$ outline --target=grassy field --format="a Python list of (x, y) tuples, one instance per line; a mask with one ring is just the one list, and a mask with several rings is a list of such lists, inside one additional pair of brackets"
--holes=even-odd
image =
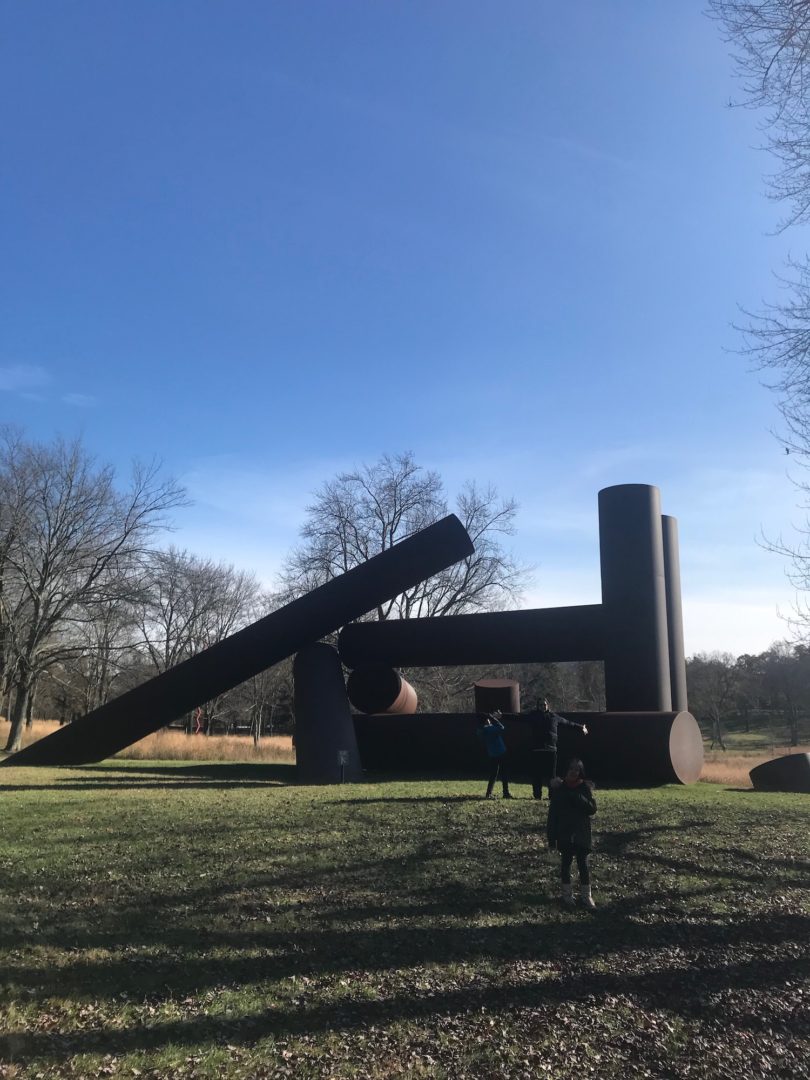
[(386, 783), (327, 788), (293, 786), (290, 766), (112, 762), (80, 769), (3, 769), (0, 776), (4, 801), (0, 845), (0, 1077), (448, 1077), (600, 1077), (810, 1077), (810, 988), (807, 951), (810, 928), (810, 797), (727, 790), (717, 785), (599, 793), (594, 873), (596, 913), (562, 911), (557, 902), (556, 863), (541, 844), (544, 810), (521, 785), (513, 802), (481, 800), (481, 783)]

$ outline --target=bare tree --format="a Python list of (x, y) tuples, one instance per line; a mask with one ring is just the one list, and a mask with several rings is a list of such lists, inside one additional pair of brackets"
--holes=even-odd
[(740, 677), (740, 670), (734, 657), (730, 653), (716, 652), (699, 654), (687, 660), (687, 677), (690, 706), (696, 717), (708, 722), (711, 733), (711, 749), (717, 744), (722, 750), (726, 750), (723, 728), (723, 718), (734, 704)]
[(777, 161), (777, 171), (768, 177), (771, 197), (787, 205), (787, 215), (781, 226), (806, 224), (810, 219), (810, 139), (808, 135), (808, 117), (810, 113), (810, 83), (808, 79), (808, 63), (810, 59), (810, 2), (806, 0), (709, 0), (709, 12), (722, 26), (725, 39), (732, 47), (737, 75), (741, 82), (744, 97), (740, 104), (763, 111), (763, 126), (767, 139), (767, 148)]
[(78, 440), (69, 443), (59, 439), (50, 444), (27, 442), (14, 432), (0, 432), (0, 470), (3, 497), (11, 499), (11, 519), (15, 524), (3, 552), (6, 633), (11, 641), (6, 660), (13, 665), (14, 702), (7, 751), (20, 749), (23, 728), (37, 677), (77, 644), (69, 639), (68, 629), (81, 612), (87, 613), (109, 602), (131, 578), (138, 561), (155, 532), (166, 525), (166, 513), (184, 502), (184, 492), (171, 480), (160, 480), (158, 465), (134, 466), (127, 490), (117, 490), (113, 468), (97, 465)]
[(800, 739), (800, 728), (802, 717), (810, 714), (810, 650), (805, 646), (794, 646), (784, 643), (773, 645), (761, 658), (763, 662), (763, 685), (773, 705), (782, 713), (787, 727), (788, 738), (791, 746), (798, 746)]
[[(341, 474), (324, 484), (307, 508), (307, 519), (301, 531), (303, 543), (287, 559), (282, 574), (283, 594), (292, 599), (367, 560), (448, 513), (448, 503), (440, 476), (417, 465), (411, 453), (383, 456), (378, 462)], [(465, 560), (378, 607), (371, 618), (383, 619), (444, 615), (507, 606), (518, 598), (528, 579), (528, 569), (520, 565), (503, 546), (503, 539), (513, 534), (517, 504), (499, 497), (494, 488), (479, 489), (474, 482), (467, 482), (456, 499), (456, 511), (474, 542), (475, 552)]]
[[(776, 169), (768, 178), (770, 196), (786, 209), (780, 228), (810, 223), (810, 0), (709, 0), (709, 13), (718, 20), (733, 51), (737, 73), (743, 89), (742, 105), (761, 110), (767, 148), (776, 162)], [(744, 311), (749, 323), (741, 327), (745, 352), (765, 374), (786, 424), (782, 439), (786, 451), (801, 470), (810, 466), (810, 258), (791, 259), (781, 280), (783, 299), (766, 305), (761, 312)], [(766, 545), (789, 560), (789, 577), (802, 593), (810, 592), (810, 517), (796, 541), (779, 539)], [(810, 486), (803, 471), (794, 475), (802, 510), (810, 511)], [(800, 634), (810, 633), (810, 610), (800, 600), (794, 621)]]
[[(142, 591), (136, 615), (142, 645), (150, 659), (155, 672), (160, 673), (215, 644), (250, 622), (256, 605), (259, 588), (254, 574), (236, 570), (233, 566), (198, 557), (186, 551), (170, 548), (165, 551), (154, 551), (148, 557), (143, 568)], [(201, 719), (208, 734), (222, 703), (221, 697), (203, 707)]]

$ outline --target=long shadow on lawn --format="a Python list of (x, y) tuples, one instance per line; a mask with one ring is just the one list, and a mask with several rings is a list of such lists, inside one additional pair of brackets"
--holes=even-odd
[[(706, 912), (683, 913), (691, 899), (711, 894), (712, 886), (678, 894), (680, 910), (652, 911), (656, 895), (636, 895), (603, 908), (594, 916), (560, 914), (557, 923), (531, 917), (496, 926), (424, 926), (436, 912), (431, 902), (400, 908), (399, 915), (417, 922), (409, 926), (332, 926), (294, 930), (266, 925), (264, 912), (257, 912), (248, 929), (202, 931), (198, 925), (178, 926), (169, 933), (160, 931), (160, 917), (144, 926), (138, 907), (119, 909), (117, 927), (66, 934), (74, 961), (58, 967), (10, 965), (6, 973), (9, 984), (0, 997), (13, 1001), (23, 990), (33, 1001), (64, 995), (78, 999), (114, 997), (125, 990), (143, 996), (187, 996), (216, 986), (257, 984), (298, 975), (320, 976), (361, 969), (379, 973), (414, 964), (454, 964), (480, 960), (566, 962), (573, 958), (613, 957), (620, 969), (623, 952), (674, 949), (691, 970), (709, 971), (726, 963), (734, 947), (770, 951), (793, 944), (803, 958), (810, 927), (810, 916), (799, 913), (756, 914), (722, 923), (706, 920)], [(520, 910), (528, 912), (540, 906), (525, 895), (515, 897)], [(88, 961), (74, 950), (103, 951), (108, 955)], [(51, 938), (32, 934), (29, 939), (45, 947)], [(346, 914), (368, 918), (369, 910), (360, 908)]]
[[(0, 1053), (7, 1059), (60, 1061), (81, 1053), (113, 1053), (117, 1055), (167, 1046), (197, 1046), (211, 1044), (249, 1045), (265, 1037), (316, 1035), (326, 1031), (382, 1026), (399, 1021), (474, 1014), (483, 1010), (547, 1009), (553, 1022), (553, 1010), (562, 1003), (602, 1001), (607, 995), (630, 997), (647, 1008), (660, 1008), (704, 1024), (728, 1026), (727, 1005), (714, 999), (725, 991), (745, 989), (774, 992), (806, 974), (805, 958), (780, 956), (718, 963), (715, 955), (713, 963), (691, 967), (665, 961), (652, 971), (621, 971), (619, 962), (611, 973), (571, 971), (570, 967), (552, 968), (534, 981), (508, 985), (495, 983), (427, 993), (409, 986), (399, 987), (384, 1000), (345, 998), (330, 1004), (307, 1005), (305, 1001), (271, 1003), (263, 1010), (239, 1018), (204, 1015), (123, 1029), (73, 1030), (68, 1033), (12, 1031), (0, 1038)], [(735, 1018), (735, 1027), (760, 1029), (763, 1023), (755, 1013)], [(799, 1038), (803, 1033), (795, 1024), (792, 1036)]]
[[(103, 765), (65, 766), (66, 779), (50, 784), (0, 784), (0, 791), (95, 790), (131, 788), (196, 788), (231, 787), (235, 788), (288, 785), (296, 784), (295, 765), (279, 764), (218, 764), (213, 765), (201, 764), (186, 766), (158, 766), (117, 768)], [(75, 777), (77, 771), (99, 775)]]
[[(749, 883), (760, 883), (768, 878), (774, 869), (805, 873), (810, 869), (810, 863), (802, 859), (791, 860), (780, 857), (770, 857), (759, 854), (755, 856), (741, 848), (714, 848), (715, 863), (721, 862), (722, 855), (729, 857), (737, 864), (720, 868), (700, 865), (694, 862), (643, 850), (633, 850), (640, 842), (656, 834), (678, 832), (684, 829), (695, 830), (695, 835), (700, 835), (697, 830), (712, 828), (713, 822), (691, 820), (672, 825), (645, 826), (631, 830), (609, 832), (599, 837), (596, 846), (597, 854), (621, 860), (663, 867), (680, 873), (684, 872), (719, 878), (728, 878)], [(760, 864), (764, 869), (750, 873), (742, 872), (738, 863)], [(785, 882), (787, 887), (800, 888), (808, 885), (808, 880), (802, 877)]]
[(448, 794), (446, 795), (435, 795), (414, 797), (410, 796), (395, 796), (372, 798), (353, 798), (329, 800), (324, 800), (334, 804), (347, 805), (392, 804), (410, 803), (419, 805), (431, 803), (454, 804), (465, 802), (483, 802), (483, 796), (470, 794)]

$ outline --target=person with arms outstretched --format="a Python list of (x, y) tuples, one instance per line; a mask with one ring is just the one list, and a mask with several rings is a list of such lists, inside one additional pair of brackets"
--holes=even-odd
[(584, 735), (588, 734), (587, 726), (567, 719), (552, 711), (547, 699), (543, 699), (534, 710), (521, 717), (530, 724), (530, 745), (533, 798), (542, 800), (542, 792), (544, 784), (548, 789), (551, 782), (557, 775), (557, 746), (559, 726), (578, 728)]

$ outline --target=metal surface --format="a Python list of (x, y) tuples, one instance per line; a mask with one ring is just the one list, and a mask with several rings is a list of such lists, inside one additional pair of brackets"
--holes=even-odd
[(348, 699), (355, 708), (365, 713), (412, 714), (416, 712), (418, 701), (415, 689), (399, 672), (389, 667), (380, 665), (355, 669), (350, 675), (347, 684)]
[(483, 679), (473, 683), (475, 711), (479, 713), (486, 713), (498, 709), (506, 713), (520, 713), (520, 687), (518, 681), (507, 679)]
[[(578, 730), (560, 727), (558, 757), (561, 768), (573, 755), (583, 758), (588, 775), (601, 785), (655, 786), (667, 783), (691, 784), (697, 780), (703, 763), (703, 743), (698, 726), (691, 714), (669, 712), (583, 713), (566, 712), (561, 715), (587, 725), (590, 733), (585, 737)], [(480, 717), (475, 713), (459, 714), (420, 714), (415, 717), (371, 716), (354, 715), (354, 724), (363, 768), (373, 773), (485, 776), (486, 764), (484, 752), (476, 733)], [(510, 775), (523, 782), (530, 781), (532, 766), (528, 725), (521, 718), (504, 713), (505, 739), (509, 756)]]
[(606, 704), (610, 711), (668, 711), (672, 710), (662, 525), (659, 489), (648, 485), (633, 484), (609, 487), (599, 492), (599, 534), (605, 645), (604, 651)]
[(766, 762), (752, 769), (748, 774), (755, 790), (810, 793), (810, 754), (806, 753), (784, 755)]
[(367, 664), (383, 664), (395, 667), (418, 667), (507, 663), (558, 662), (574, 660), (602, 660), (605, 649), (601, 605), (578, 606), (360, 623), (345, 626), (339, 637), (338, 646), (342, 661), (351, 668)]
[(679, 551), (677, 519), (667, 515), (662, 515), (662, 525), (667, 621), (672, 709), (676, 711), (688, 711), (688, 702), (683, 627)]
[(362, 772), (342, 667), (336, 649), (324, 642), (315, 642), (298, 652), (293, 663), (297, 779), (302, 783), (327, 784), (360, 779)]
[(6, 759), (1, 766), (78, 764), (102, 760), (321, 638), (368, 611), (472, 553), (474, 548), (460, 520), (451, 515), (195, 656)]

